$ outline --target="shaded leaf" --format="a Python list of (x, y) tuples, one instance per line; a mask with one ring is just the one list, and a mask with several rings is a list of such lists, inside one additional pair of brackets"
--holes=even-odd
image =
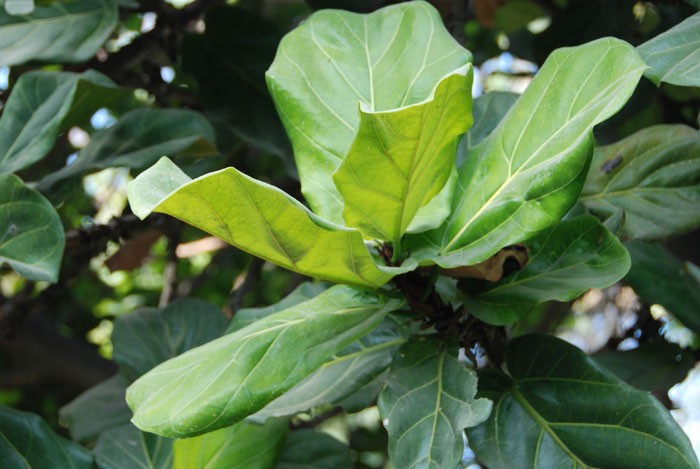
[(379, 396), (378, 405), (380, 413), (389, 434), (389, 456), (394, 467), (406, 467), (445, 468), (456, 467), (460, 460), (464, 449), (462, 434), (464, 428), (477, 425), (487, 418), (492, 404), (486, 399), (475, 399), (477, 379), (476, 374), (448, 352), (445, 346), (434, 340), (418, 339), (409, 342), (400, 349), (390, 369), (386, 387)]
[(85, 448), (56, 434), (43, 419), (34, 414), (0, 406), (0, 467), (9, 468), (54, 469), (58, 467), (75, 469), (88, 468), (94, 468), (92, 456)]
[(593, 217), (584, 216), (567, 220), (528, 241), (529, 261), (525, 267), (473, 295), (465, 295), (464, 304), (468, 311), (487, 323), (500, 325), (511, 324), (523, 317), (538, 304), (549, 300), (566, 301), (573, 300), (591, 288), (604, 288), (618, 281), (630, 270), (630, 256), (620, 241)]
[(342, 200), (331, 178), (350, 149), (360, 122), (358, 107), (361, 103), (367, 111), (386, 111), (420, 103), (428, 98), (439, 81), (471, 60), (471, 54), (456, 43), (444, 26), (439, 14), (429, 3), (416, 1), (387, 7), (370, 14), (362, 15), (336, 10), (323, 10), (316, 13), (282, 39), (274, 61), (266, 74), (268, 86), (292, 143), (305, 198), (316, 213), (336, 223), (341, 223)]
[(350, 449), (345, 445), (326, 433), (322, 433), (311, 430), (298, 430), (290, 433), (286, 441), (283, 451), (275, 469), (350, 469), (354, 467)]
[(282, 451), (287, 433), (287, 420), (269, 420), (264, 426), (254, 425), (243, 422), (219, 430), (195, 437), (175, 440), (173, 445), (174, 459), (173, 469), (191, 469), (196, 468), (219, 469), (241, 468), (252, 469), (265, 469), (276, 467), (275, 462)]
[(100, 435), (93, 451), (99, 469), (123, 469), (127, 467), (135, 469), (171, 469), (173, 461), (172, 440), (148, 433), (139, 431), (133, 424), (127, 424), (107, 430)]
[(40, 2), (30, 13), (12, 16), (9, 10), (5, 11), (0, 8), (0, 66), (24, 63), (32, 60), (58, 62), (81, 62), (90, 59), (111, 34), (117, 24), (118, 13), (116, 0), (62, 0), (48, 3)]
[(31, 280), (57, 282), (65, 240), (62, 222), (51, 204), (39, 193), (25, 186), (17, 176), (11, 174), (5, 175), (0, 174), (0, 246), (0, 265), (6, 263), (22, 276)]
[(230, 425), (257, 411), (295, 385), (335, 354), (376, 327), (388, 312), (401, 306), (399, 302), (343, 286), (335, 286), (312, 299), (259, 320), (244, 328), (201, 346), (160, 365), (136, 381), (127, 391), (127, 401), (134, 412), (133, 422), (143, 430), (174, 437), (192, 436)]
[(527, 89), (492, 133), (469, 155), (461, 168), (456, 197), (453, 203), (453, 215), (442, 228), (418, 237), (411, 247), (429, 246), (421, 251), (415, 248), (411, 254), (420, 262), (431, 261), (448, 268), (475, 264), (486, 259), (505, 246), (524, 241), (540, 231), (558, 222), (577, 200), (587, 172), (593, 147), (592, 128), (614, 114), (630, 96), (645, 67), (630, 44), (613, 38), (606, 38), (576, 47), (560, 49), (552, 54)]
[(397, 250), (401, 239), (419, 209), (440, 192), (447, 181), (454, 163), (457, 142), (471, 124), (471, 93), (472, 69), (468, 65), (441, 80), (432, 94), (425, 102), (391, 111), (373, 112), (366, 105), (360, 104), (360, 121), (355, 138), (346, 157), (333, 176), (333, 180), (344, 201), (343, 217), (347, 225), (358, 228), (366, 236), (392, 241)]
[(486, 138), (497, 127), (500, 122), (520, 96), (515, 93), (500, 91), (491, 91), (479, 97), (474, 100), (472, 109), (474, 124), (465, 135), (460, 145), (460, 150), (464, 153), (461, 157), (458, 155), (458, 164), (462, 163), (468, 149), (474, 147)]
[(681, 125), (659, 125), (646, 128), (616, 143), (596, 149), (588, 176), (580, 199), (592, 213), (604, 220), (618, 216), (622, 217), (618, 233), (622, 237), (630, 239), (658, 240), (681, 234), (700, 226), (700, 134), (697, 130)]
[(506, 361), (510, 377), (494, 371), (479, 376), (479, 393), (495, 401), (493, 411), (486, 423), (467, 431), (470, 445), (481, 462), (490, 468), (575, 467), (653, 467), (697, 468), (698, 464), (690, 442), (665, 408), (649, 393), (635, 389), (619, 380), (574, 346), (552, 336), (541, 334), (530, 334), (513, 339), (506, 348)]
[(378, 287), (385, 283), (395, 274), (413, 269), (414, 265), (399, 269), (377, 266), (367, 249), (359, 232), (333, 225), (317, 217), (297, 201), (277, 188), (249, 177), (234, 168), (229, 168), (203, 176), (192, 181), (167, 158), (162, 158), (158, 163), (137, 177), (127, 188), (133, 212), (143, 218), (153, 211), (169, 214), (212, 234), (247, 252), (291, 270), (322, 279), (364, 286)]
[(162, 309), (143, 309), (118, 317), (115, 321), (111, 338), (114, 347), (113, 359), (127, 371), (130, 378), (134, 379), (144, 374), (157, 365), (196, 347), (209, 342), (221, 336), (226, 328), (226, 318), (218, 308), (202, 300), (190, 298), (175, 301)]
[(645, 74), (650, 79), (658, 85), (663, 82), (681, 86), (689, 86), (700, 87), (700, 33), (700, 11), (679, 24), (639, 46), (638, 51), (643, 60), (651, 67)]

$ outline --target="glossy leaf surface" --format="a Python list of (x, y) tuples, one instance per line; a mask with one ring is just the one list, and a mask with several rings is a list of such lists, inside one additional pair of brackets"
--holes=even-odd
[(387, 7), (370, 14), (362, 15), (335, 10), (319, 11), (282, 39), (274, 61), (267, 73), (267, 83), (293, 146), (304, 194), (315, 213), (341, 224), (342, 200), (331, 178), (350, 149), (360, 122), (358, 107), (361, 103), (367, 111), (389, 111), (425, 101), (442, 78), (470, 62), (471, 54), (456, 43), (445, 28), (437, 11), (427, 2), (414, 1)]
[(442, 228), (421, 237), (420, 243), (432, 243), (431, 248), (411, 254), (420, 261), (426, 257), (444, 267), (471, 265), (483, 261), (505, 246), (517, 243), (558, 222), (575, 202), (583, 185), (593, 148), (592, 128), (614, 114), (628, 99), (646, 67), (629, 44), (613, 38), (605, 38), (577, 47), (558, 49), (549, 57), (530, 85), (487, 139), (468, 155), (460, 170), (460, 176), (453, 206), (453, 215)]
[(466, 295), (464, 300), (466, 309), (480, 319), (491, 324), (511, 324), (523, 317), (538, 304), (549, 300), (568, 301), (576, 298), (591, 288), (604, 288), (622, 279), (630, 268), (630, 256), (619, 240), (593, 217), (585, 216), (567, 220), (528, 241), (529, 261), (524, 268), (506, 277), (474, 296)]
[(312, 299), (262, 319), (244, 328), (201, 346), (160, 365), (137, 380), (127, 391), (127, 401), (135, 414), (132, 420), (141, 429), (167, 436), (177, 437), (192, 436), (230, 425), (254, 413), (297, 384), (335, 354), (376, 327), (388, 312), (400, 306), (399, 302), (343, 286), (336, 286)]
[(347, 225), (358, 228), (367, 237), (392, 241), (397, 246), (417, 212), (443, 189), (452, 169), (458, 140), (471, 125), (471, 92), (472, 72), (470, 67), (465, 67), (441, 80), (431, 97), (426, 102), (392, 111), (373, 112), (360, 105), (360, 121), (354, 141), (345, 159), (333, 176), (333, 180), (344, 201), (343, 217)]
[(32, 280), (57, 282), (65, 240), (62, 222), (51, 204), (39, 193), (25, 186), (17, 176), (10, 174), (4, 175), (0, 174), (0, 243), (0, 265), (6, 263), (25, 278)]
[(638, 51), (642, 58), (651, 68), (645, 75), (658, 85), (663, 82), (681, 86), (689, 86), (700, 87), (700, 32), (700, 11), (672, 28), (639, 46)]
[(586, 184), (583, 190), (581, 200), (591, 212), (604, 220), (618, 216), (622, 217), (618, 235), (628, 239), (658, 240), (681, 234), (700, 226), (700, 132), (684, 125), (660, 125), (646, 128), (616, 143), (599, 148), (594, 155)]
[(30, 61), (77, 62), (89, 60), (109, 37), (118, 21), (117, 0), (63, 0), (59, 2), (40, 2), (30, 13), (14, 16), (7, 13), (4, 9), (0, 9), (0, 66), (18, 64)]
[(93, 451), (97, 463), (100, 469), (123, 469), (127, 467), (137, 469), (171, 468), (173, 460), (172, 440), (138, 430), (133, 424), (127, 424), (107, 430), (100, 435)]
[(317, 432), (312, 430), (298, 430), (290, 433), (286, 441), (283, 451), (275, 469), (350, 469), (354, 467), (349, 447), (345, 445), (326, 433)]
[(400, 270), (387, 268), (380, 269), (375, 263), (358, 232), (333, 225), (317, 217), (301, 204), (277, 188), (249, 177), (232, 168), (209, 174), (192, 181), (167, 158), (163, 158), (155, 165), (137, 177), (128, 187), (129, 199), (134, 213), (143, 218), (153, 211), (169, 214), (212, 234), (245, 251), (293, 271), (327, 280), (364, 286), (379, 287)]
[(513, 339), (506, 348), (506, 361), (510, 377), (494, 371), (479, 376), (479, 394), (494, 400), (494, 408), (487, 422), (467, 431), (470, 445), (480, 460), (490, 468), (573, 467), (656, 467), (697, 468), (698, 462), (688, 439), (661, 403), (648, 393), (635, 389), (619, 380), (574, 346), (552, 336), (540, 334), (530, 334)]
[(389, 456), (394, 467), (404, 467), (439, 468), (456, 467), (460, 460), (464, 449), (462, 434), (464, 428), (479, 424), (487, 418), (491, 408), (491, 402), (486, 399), (475, 399), (477, 379), (476, 374), (448, 352), (437, 340), (415, 339), (402, 347), (391, 366), (386, 387), (379, 396), (378, 407), (385, 426), (389, 434)]

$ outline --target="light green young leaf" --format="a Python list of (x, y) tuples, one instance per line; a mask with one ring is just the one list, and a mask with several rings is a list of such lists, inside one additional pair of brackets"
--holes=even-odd
[(480, 462), (493, 469), (513, 469), (539, 467), (611, 468), (630, 467), (698, 468), (697, 458), (687, 437), (660, 402), (649, 393), (632, 388), (598, 365), (576, 347), (552, 336), (541, 334), (530, 334), (513, 339), (506, 348), (507, 376), (495, 371), (479, 374), (479, 394), (494, 401), (493, 412), (487, 421), (478, 427), (467, 430), (470, 445)]
[(194, 469), (198, 468), (215, 469), (231, 469), (235, 468), (256, 469), (266, 469), (276, 467), (276, 461), (283, 449), (287, 433), (287, 421), (282, 419), (271, 419), (264, 426), (254, 425), (243, 422), (212, 432), (196, 437), (176, 440), (173, 444), (174, 462), (172, 469)]
[(275, 60), (267, 73), (267, 83), (283, 122), (292, 142), (304, 194), (314, 212), (336, 223), (342, 223), (342, 199), (331, 178), (350, 148), (360, 123), (359, 102), (369, 111), (387, 111), (419, 103), (429, 97), (440, 80), (471, 61), (471, 54), (456, 43), (443, 25), (440, 15), (428, 2), (413, 1), (387, 7), (370, 14), (362, 15), (336, 10), (323, 10), (315, 13), (281, 41)]
[(615, 38), (604, 38), (581, 46), (560, 49), (551, 54), (531, 84), (492, 133), (467, 158), (460, 170), (460, 177), (453, 206), (453, 215), (442, 228), (414, 239), (413, 248), (429, 245), (423, 252), (413, 249), (412, 256), (424, 263), (426, 259), (445, 267), (471, 265), (483, 261), (505, 246), (524, 241), (536, 233), (558, 222), (577, 200), (585, 178), (593, 148), (592, 128), (614, 114), (628, 99), (646, 67), (629, 44)]
[(475, 399), (477, 381), (476, 374), (448, 352), (445, 345), (435, 340), (418, 339), (409, 342), (401, 348), (391, 366), (386, 388), (380, 394), (378, 404), (380, 413), (389, 434), (389, 455), (393, 466), (399, 468), (419, 467), (424, 468), (455, 468), (460, 461), (464, 448), (462, 433), (465, 428), (477, 425), (487, 418), (491, 409), (491, 402), (486, 399)]
[(14, 16), (0, 8), (0, 66), (24, 63), (32, 60), (58, 62), (78, 62), (87, 61), (108, 38), (116, 26), (118, 18), (117, 0), (63, 0), (48, 3), (42, 2), (33, 9), (31, 13)]
[(604, 220), (617, 216), (622, 218), (617, 234), (626, 239), (660, 240), (687, 232), (700, 226), (700, 132), (684, 125), (657, 125), (642, 130), (616, 143), (599, 148), (595, 151), (589, 173), (580, 199), (593, 214)]
[(417, 212), (443, 189), (452, 169), (458, 141), (471, 124), (471, 93), (472, 71), (468, 65), (441, 80), (431, 96), (425, 102), (395, 110), (375, 112), (360, 104), (360, 122), (352, 145), (345, 159), (333, 176), (333, 180), (344, 201), (343, 215), (347, 225), (358, 228), (366, 237), (392, 241), (397, 250), (401, 239)]
[(95, 71), (80, 73), (34, 71), (22, 74), (13, 88), (0, 118), (0, 173), (9, 173), (19, 171), (44, 157), (52, 148), (59, 134), (67, 129), (75, 123), (87, 118), (98, 109), (126, 95), (127, 91), (120, 89), (107, 77)]
[(638, 51), (642, 58), (651, 68), (646, 72), (646, 76), (658, 85), (663, 82), (681, 86), (689, 86), (700, 87), (700, 11), (672, 28), (639, 46)]
[(121, 426), (112, 428), (100, 434), (93, 452), (96, 461), (100, 469), (122, 469), (126, 468), (135, 469), (171, 469), (173, 461), (173, 444), (172, 440), (138, 430), (134, 425), (128, 423)]
[(134, 213), (143, 218), (153, 211), (169, 214), (212, 234), (247, 252), (294, 271), (326, 280), (376, 288), (387, 282), (393, 275), (412, 269), (415, 265), (400, 269), (377, 266), (365, 245), (360, 232), (330, 224), (316, 216), (297, 201), (277, 188), (247, 176), (232, 167), (203, 176), (192, 181), (167, 158), (162, 158), (158, 163), (137, 177), (128, 187), (129, 199)]
[(275, 468), (280, 469), (350, 469), (354, 467), (349, 447), (326, 433), (317, 432), (312, 430), (298, 430), (290, 433), (285, 444), (283, 451)]
[(501, 325), (511, 324), (522, 318), (538, 304), (549, 300), (568, 301), (576, 298), (591, 288), (604, 288), (620, 280), (630, 270), (630, 256), (616, 236), (611, 233), (595, 217), (583, 216), (567, 220), (528, 241), (529, 261), (524, 268), (508, 276), (475, 295), (464, 295), (465, 309), (486, 323)]
[(22, 276), (31, 280), (57, 282), (65, 240), (62, 222), (51, 204), (39, 193), (25, 186), (17, 176), (10, 174), (4, 175), (0, 174), (0, 244), (0, 265), (6, 263)]
[(177, 437), (193, 436), (230, 425), (256, 412), (304, 379), (335, 354), (376, 327), (387, 313), (401, 306), (399, 300), (388, 300), (374, 294), (343, 286), (336, 286), (310, 300), (259, 320), (244, 328), (189, 351), (156, 367), (136, 381), (127, 391), (127, 401), (134, 412), (133, 422), (141, 429), (166, 436)]

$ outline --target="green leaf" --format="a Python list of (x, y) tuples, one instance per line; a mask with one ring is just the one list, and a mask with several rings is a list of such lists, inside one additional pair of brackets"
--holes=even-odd
[(335, 354), (376, 327), (386, 314), (400, 306), (399, 302), (343, 286), (336, 286), (312, 299), (259, 320), (244, 328), (188, 352), (158, 366), (137, 380), (127, 391), (127, 401), (135, 414), (132, 420), (139, 428), (166, 436), (179, 437), (192, 436), (230, 425), (256, 412), (302, 380)]
[(369, 112), (387, 111), (423, 102), (430, 96), (440, 80), (471, 61), (471, 54), (456, 43), (444, 26), (438, 12), (429, 3), (416, 1), (387, 7), (365, 16), (331, 9), (317, 12), (281, 40), (275, 59), (267, 73), (267, 84), (292, 143), (305, 197), (314, 211), (325, 218), (341, 224), (342, 199), (331, 178), (349, 151), (360, 123), (359, 105)]
[(116, 0), (62, 0), (46, 4), (42, 2), (27, 15), (12, 16), (0, 8), (0, 66), (24, 63), (33, 60), (48, 62), (81, 62), (90, 59), (111, 34), (117, 24), (118, 13)]
[(593, 217), (584, 216), (567, 220), (528, 241), (529, 261), (525, 267), (472, 296), (465, 294), (464, 303), (468, 311), (487, 323), (500, 325), (511, 324), (522, 318), (538, 304), (549, 300), (568, 301), (576, 298), (591, 288), (604, 288), (620, 280), (630, 270), (630, 256), (620, 241)]
[(57, 282), (65, 240), (61, 220), (51, 204), (39, 193), (25, 186), (16, 175), (0, 175), (0, 246), (0, 265), (6, 263), (22, 276), (31, 280)]
[(592, 213), (604, 220), (617, 216), (622, 217), (618, 235), (630, 239), (658, 240), (681, 234), (700, 226), (700, 132), (684, 125), (657, 125), (642, 130), (616, 143), (599, 148), (595, 151), (589, 173), (580, 199)]
[(93, 451), (97, 463), (100, 469), (123, 469), (127, 467), (137, 469), (168, 469), (172, 467), (173, 458), (172, 441), (152, 434), (139, 431), (133, 424), (127, 424), (107, 430), (101, 434)]
[(337, 404), (345, 398), (365, 387), (386, 370), (391, 362), (395, 352), (407, 339), (407, 331), (398, 324), (396, 318), (390, 317), (367, 335), (336, 354), (319, 368), (294, 387), (270, 403), (250, 418), (254, 421), (263, 421), (270, 416), (285, 416), (308, 410), (323, 404)]
[(193, 298), (176, 300), (163, 309), (143, 309), (118, 317), (114, 323), (114, 329), (111, 336), (114, 350), (113, 358), (133, 379), (144, 374), (157, 365), (196, 347), (209, 342), (221, 336), (226, 328), (226, 318), (218, 308), (207, 302)]
[(59, 412), (61, 424), (68, 428), (72, 439), (83, 442), (93, 440), (105, 430), (128, 423), (132, 414), (126, 403), (125, 397), (126, 389), (129, 383), (128, 379), (121, 374), (117, 374), (84, 392), (68, 404), (62, 407)]
[(0, 406), (0, 467), (7, 468), (48, 469), (63, 468), (79, 469), (86, 468), (90, 469), (94, 467), (92, 456), (85, 448), (56, 434), (43, 419), (37, 415), (9, 408), (4, 406)]
[(265, 469), (276, 467), (275, 463), (283, 448), (287, 431), (287, 421), (282, 419), (274, 419), (267, 422), (264, 426), (254, 425), (243, 422), (212, 432), (192, 438), (175, 440), (173, 445), (174, 457), (173, 469), (191, 469), (196, 468), (219, 469), (239, 468), (254, 469)]
[(394, 274), (413, 269), (414, 265), (409, 265), (403, 270), (377, 266), (367, 249), (359, 232), (333, 225), (317, 217), (300, 203), (275, 187), (244, 175), (233, 167), (203, 176), (192, 181), (167, 158), (162, 158), (158, 163), (137, 177), (127, 188), (133, 212), (142, 218), (154, 211), (169, 214), (212, 234), (247, 252), (294, 271), (326, 280), (376, 288), (387, 282)]
[(33, 0), (4, 0), (4, 6), (5, 10), (8, 15), (26, 15), (31, 13), (34, 9), (35, 5)]
[(396, 110), (374, 112), (365, 104), (360, 104), (360, 121), (354, 141), (345, 159), (333, 176), (333, 180), (344, 201), (343, 215), (347, 225), (359, 228), (365, 236), (391, 241), (397, 250), (401, 239), (417, 212), (443, 189), (452, 169), (458, 141), (471, 124), (471, 94), (472, 70), (468, 65), (441, 80), (431, 96), (424, 102)]
[(510, 377), (497, 372), (485, 373), (479, 377), (479, 394), (494, 400), (493, 412), (486, 423), (467, 431), (470, 445), (481, 462), (490, 468), (573, 467), (650, 467), (697, 468), (698, 464), (690, 442), (665, 408), (649, 393), (632, 388), (603, 369), (576, 347), (552, 336), (541, 334), (530, 334), (513, 339), (506, 348), (506, 362)]
[(215, 147), (215, 133), (210, 123), (201, 115), (193, 111), (177, 109), (135, 109), (123, 115), (112, 127), (95, 133), (86, 147), (79, 152), (76, 160), (68, 166), (49, 174), (40, 181), (39, 188), (43, 190), (66, 178), (84, 173), (89, 170), (116, 166), (134, 168), (143, 168), (153, 164), (163, 155), (176, 156), (210, 156), (218, 153)]
[(108, 105), (126, 94), (127, 90), (121, 90), (107, 77), (97, 72), (89, 71), (79, 74), (63, 72), (53, 72), (37, 71), (22, 74), (15, 85), (0, 118), (0, 173), (8, 173), (18, 171), (43, 158), (52, 148), (58, 135), (80, 121), (87, 118), (100, 108)]
[(692, 269), (697, 267), (689, 263), (683, 263), (662, 246), (635, 241), (631, 241), (625, 244), (630, 253), (632, 261), (632, 268), (624, 279), (647, 304), (660, 304), (670, 311), (682, 324), (700, 334), (700, 282), (692, 275)]
[(700, 87), (700, 35), (696, 34), (700, 26), (700, 11), (679, 24), (639, 46), (638, 51), (642, 58), (651, 68), (646, 72), (646, 76), (658, 85), (662, 82), (683, 86), (689, 86)]
[(422, 339), (412, 340), (401, 348), (391, 366), (386, 388), (379, 396), (378, 407), (389, 435), (389, 455), (393, 466), (399, 468), (417, 467), (434, 468), (455, 468), (460, 461), (464, 448), (462, 433), (465, 428), (479, 424), (487, 418), (492, 404), (486, 399), (475, 399), (477, 381), (476, 374), (448, 352), (445, 346), (437, 341)]
[(498, 125), (517, 100), (520, 95), (511, 92), (493, 91), (484, 94), (474, 100), (472, 112), (473, 112), (474, 125), (468, 131), (465, 135), (459, 149), (464, 150), (465, 154), (461, 159), (458, 155), (458, 165), (466, 155), (466, 150), (474, 147), (489, 136)]
[(488, 138), (469, 155), (460, 170), (460, 178), (453, 206), (453, 215), (442, 228), (415, 239), (412, 247), (429, 246), (421, 252), (415, 248), (411, 255), (420, 262), (429, 259), (443, 267), (454, 267), (475, 264), (488, 258), (505, 246), (521, 242), (559, 221), (577, 200), (587, 172), (593, 147), (592, 128), (615, 113), (631, 95), (645, 67), (633, 48), (625, 42), (612, 38), (605, 38), (581, 46), (561, 49), (552, 53), (527, 89)]
[(276, 469), (350, 469), (354, 467), (350, 449), (344, 444), (327, 434), (309, 430), (298, 430), (289, 434), (279, 461), (277, 462)]

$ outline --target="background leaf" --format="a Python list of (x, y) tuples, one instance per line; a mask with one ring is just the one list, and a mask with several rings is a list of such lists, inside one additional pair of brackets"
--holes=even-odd
[(298, 430), (290, 433), (286, 441), (283, 451), (275, 469), (350, 469), (354, 467), (350, 449), (345, 445), (326, 433), (322, 433), (311, 430)]
[(472, 109), (474, 124), (466, 133), (460, 145), (460, 149), (465, 153), (460, 158), (458, 155), (458, 164), (462, 163), (468, 149), (474, 147), (490, 135), (520, 96), (516, 93), (500, 91), (491, 91), (480, 96), (474, 100)]
[(464, 428), (477, 425), (487, 418), (492, 404), (486, 399), (474, 399), (477, 379), (475, 373), (447, 352), (446, 347), (437, 341), (423, 338), (410, 341), (400, 349), (391, 367), (386, 387), (379, 396), (378, 407), (389, 435), (389, 456), (394, 467), (418, 467), (441, 468), (456, 467), (460, 460), (464, 449), (462, 434)]
[(149, 433), (139, 431), (133, 424), (127, 424), (109, 429), (101, 434), (93, 451), (97, 463), (100, 469), (123, 469), (127, 467), (137, 469), (171, 469), (173, 460), (172, 441)]
[(429, 96), (439, 81), (471, 60), (471, 54), (457, 44), (444, 27), (437, 11), (429, 3), (415, 1), (387, 7), (367, 15), (331, 10), (317, 12), (286, 36), (281, 42), (275, 59), (266, 75), (269, 88), (293, 146), (304, 195), (314, 212), (336, 223), (341, 223), (342, 200), (331, 178), (350, 148), (359, 124), (358, 104), (362, 102), (369, 111), (386, 111), (422, 102)]
[(688, 439), (665, 408), (650, 394), (635, 389), (614, 377), (574, 346), (552, 336), (541, 334), (529, 334), (512, 340), (506, 348), (506, 361), (510, 378), (495, 371), (479, 376), (479, 393), (495, 401), (493, 411), (487, 422), (467, 431), (470, 445), (480, 461), (490, 468), (528, 468), (543, 465), (554, 467), (654, 467), (698, 468), (698, 462)]
[(4, 8), (8, 15), (25, 15), (30, 13), (35, 9), (35, 5), (33, 0), (4, 0)]
[(0, 174), (0, 244), (0, 265), (6, 263), (25, 278), (32, 280), (56, 282), (58, 278), (65, 240), (62, 222), (51, 204), (39, 193), (25, 186), (19, 178), (11, 174), (5, 175)]

